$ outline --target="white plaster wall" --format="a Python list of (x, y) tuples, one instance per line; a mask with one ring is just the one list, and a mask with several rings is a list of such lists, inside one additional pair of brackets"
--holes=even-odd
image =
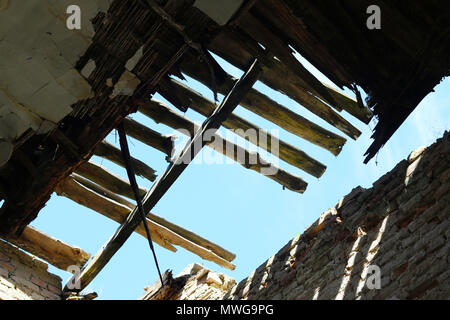
[[(73, 68), (76, 62), (89, 46), (94, 32), (90, 20), (100, 11), (107, 11), (110, 1), (106, 0), (0, 0), (0, 167), (7, 161), (15, 141), (29, 128), (40, 134), (48, 132), (63, 118), (70, 113), (72, 104), (91, 95), (90, 87), (86, 80)], [(68, 16), (66, 12), (67, 7), (74, 4), (80, 6), (82, 26), (81, 30), (68, 30), (66, 26), (66, 20)]]

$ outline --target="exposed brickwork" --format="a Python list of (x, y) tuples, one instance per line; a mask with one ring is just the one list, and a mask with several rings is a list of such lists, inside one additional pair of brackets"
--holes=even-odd
[[(450, 208), (449, 204), (450, 184), (450, 133), (445, 133), (443, 137), (430, 147), (417, 150), (373, 184), (371, 189), (357, 187), (334, 207), (323, 213), (318, 220), (299, 236), (288, 242), (281, 250), (265, 262), (250, 275), (222, 296), (215, 295), (214, 299), (450, 299), (450, 243)], [(380, 289), (376, 288), (373, 272), (380, 271)], [(197, 299), (196, 294), (191, 292), (187, 298)], [(198, 290), (190, 286), (189, 291)]]
[(62, 289), (61, 278), (48, 272), (48, 265), (11, 245), (1, 240), (0, 241), (0, 300), (60, 300), (61, 291)]
[(236, 284), (235, 280), (223, 274), (212, 271), (196, 263), (194, 263), (185, 268), (176, 278), (176, 279), (180, 280), (182, 290), (179, 291), (176, 284), (172, 285), (172, 290), (168, 290), (161, 294), (156, 294), (161, 292), (159, 282), (150, 287), (146, 288), (146, 293), (139, 299), (146, 300), (161, 300), (165, 299), (178, 300), (215, 300), (220, 299)]

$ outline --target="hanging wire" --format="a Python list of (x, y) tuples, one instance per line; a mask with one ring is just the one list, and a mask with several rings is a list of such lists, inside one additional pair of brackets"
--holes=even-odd
[(126, 168), (127, 173), (137, 204), (142, 220), (146, 233), (149, 245), (152, 252), (161, 283), (161, 287), (165, 285), (161, 273), (156, 255), (147, 221), (145, 212), (142, 204), (142, 200), (139, 192), (138, 183), (137, 185), (134, 169), (132, 165), (127, 139), (123, 125), (122, 121), (118, 126), (117, 129), (119, 135), (119, 139), (120, 145)]

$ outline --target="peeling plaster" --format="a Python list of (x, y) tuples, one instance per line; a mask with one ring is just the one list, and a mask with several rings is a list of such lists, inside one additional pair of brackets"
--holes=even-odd
[(206, 14), (218, 24), (222, 26), (228, 23), (231, 18), (243, 4), (243, 0), (229, 0), (225, 1), (219, 0), (196, 0), (193, 7), (196, 7)]
[(96, 67), (95, 61), (91, 59), (88, 62), (81, 71), (81, 73), (87, 80), (95, 69)]
[(113, 91), (110, 97), (112, 99), (119, 95), (123, 95), (132, 96), (135, 90), (140, 83), (140, 80), (133, 74), (127, 70), (125, 70), (123, 74), (121, 76), (119, 80), (114, 87)]
[(125, 66), (126, 69), (131, 72), (135, 67), (143, 55), (143, 50), (144, 46), (141, 46), (136, 52), (133, 57), (128, 60)]
[[(100, 11), (107, 11), (109, 4), (109, 0), (34, 0), (18, 1), (0, 0), (0, 146), (1, 162), (7, 158), (9, 147), (26, 131), (31, 128), (37, 133), (42, 134), (50, 131), (60, 121), (72, 111), (71, 105), (82, 99), (88, 98), (92, 96), (91, 88), (85, 78), (74, 69), (76, 63), (90, 45), (94, 31), (90, 20)], [(80, 6), (82, 13), (82, 30), (70, 30), (66, 29), (67, 7), (73, 4)]]

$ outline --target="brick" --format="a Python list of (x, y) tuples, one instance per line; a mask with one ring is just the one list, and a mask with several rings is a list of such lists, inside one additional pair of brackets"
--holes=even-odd
[(6, 262), (0, 261), (0, 268), (2, 268), (10, 272), (14, 272), (16, 268), (15, 267), (15, 266), (8, 262)]
[(47, 285), (49, 291), (54, 293), (58, 295), (60, 295), (62, 291), (62, 289), (60, 286), (59, 288), (54, 286), (50, 284)]
[(298, 283), (295, 281), (291, 281), (290, 283), (283, 288), (282, 287), (282, 292), (283, 296), (288, 296), (294, 289), (298, 287)]
[(9, 276), (9, 271), (7, 269), (3, 268), (0, 265), (0, 280), (2, 276), (3, 277), (8, 278)]
[(437, 278), (438, 282), (442, 284), (442, 283), (446, 283), (447, 285), (447, 287), (449, 287), (450, 279), (450, 269), (447, 270), (439, 275)]
[(405, 249), (409, 247), (414, 245), (415, 243), (419, 241), (420, 237), (421, 236), (417, 233), (412, 233), (410, 236), (403, 239), (401, 243), (402, 247), (403, 248)]
[(26, 287), (32, 290), (37, 292), (39, 291), (39, 287), (30, 281), (13, 275), (11, 278), (17, 285), (19, 287)]
[(410, 211), (416, 206), (419, 204), (422, 199), (422, 195), (420, 193), (416, 193), (412, 198), (407, 199), (407, 201), (401, 204), (400, 207), (401, 210), (406, 213)]
[(431, 265), (427, 272), (427, 275), (434, 277), (436, 277), (447, 270), (448, 268), (448, 266), (445, 260), (443, 259), (435, 259)]
[(1, 252), (0, 253), (0, 261), (7, 262), (8, 262), (12, 259), (8, 256), (7, 256)]
[(33, 269), (29, 268), (21, 263), (15, 260), (13, 260), (16, 267), (16, 269), (14, 273), (17, 277), (29, 280), (31, 277), (33, 273)]
[(62, 278), (54, 274), (52, 274), (48, 272), (42, 273), (37, 274), (37, 276), (47, 283), (57, 287), (60, 287), (62, 282)]
[(429, 290), (439, 285), (436, 279), (427, 279), (419, 285), (410, 291), (406, 299), (410, 299), (419, 298), (423, 295)]
[(450, 168), (446, 170), (447, 171), (442, 172), (440, 176), (439, 177), (439, 181), (442, 183), (448, 182), (450, 178)]
[(415, 251), (414, 255), (409, 259), (408, 263), (413, 266), (420, 264), (423, 260), (427, 258), (425, 250), (421, 250), (419, 251)]
[(402, 274), (408, 270), (408, 262), (406, 262), (401, 265), (393, 270), (391, 274), (391, 279), (394, 280)]
[(447, 182), (439, 187), (434, 193), (434, 199), (438, 200), (445, 196), (446, 195), (450, 194), (450, 182)]
[(283, 276), (280, 280), (280, 282), (281, 286), (285, 287), (289, 285), (289, 284), (293, 282), (296, 277), (296, 269), (292, 270)]
[(433, 253), (435, 251), (446, 244), (446, 241), (444, 236), (440, 236), (438, 237), (431, 235), (428, 238), (431, 240), (426, 251), (429, 254)]
[(31, 278), (31, 282), (42, 288), (47, 288), (47, 283), (45, 282), (41, 279), (35, 276), (32, 276)]
[(34, 300), (45, 300), (45, 297), (39, 294), (40, 293), (32, 292), (31, 297)]
[(59, 295), (57, 295), (45, 289), (42, 289), (40, 292), (40, 294), (44, 296), (45, 300), (61, 300), (61, 296)]
[(269, 299), (272, 300), (282, 300), (283, 297), (281, 292), (279, 292), (276, 294), (271, 298)]

